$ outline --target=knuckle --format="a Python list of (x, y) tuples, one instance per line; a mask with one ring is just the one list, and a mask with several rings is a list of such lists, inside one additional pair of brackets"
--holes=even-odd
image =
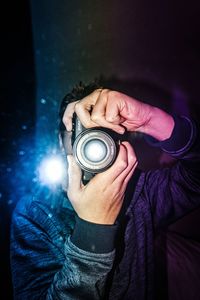
[(119, 164), (118, 164), (120, 171), (122, 168), (122, 170), (127, 168), (127, 161), (123, 160), (120, 160)]
[(101, 92), (102, 93), (109, 93), (111, 91), (109, 89), (105, 88), (106, 89), (102, 89)]
[(106, 121), (111, 122), (112, 123), (115, 119), (115, 117), (111, 115), (107, 115), (106, 117)]
[(79, 118), (82, 124), (85, 128), (90, 128), (95, 126), (92, 126), (92, 123), (90, 119), (84, 118), (83, 118), (79, 116)]
[(98, 114), (94, 113), (92, 114), (91, 115), (91, 119), (93, 122), (97, 122), (100, 118), (100, 116)]
[(69, 103), (66, 109), (66, 114), (68, 115), (72, 115), (75, 109), (76, 104), (77, 106), (78, 101), (74, 101), (74, 102)]
[(94, 125), (91, 121), (87, 121), (84, 126), (84, 127), (89, 128), (93, 128), (94, 126)]
[(68, 109), (73, 109), (71, 108), (75, 105), (75, 101), (72, 102), (67, 105), (67, 109), (70, 110)]
[(82, 106), (80, 101), (74, 104), (76, 105), (74, 107), (75, 111), (78, 111), (81, 107)]
[(137, 159), (135, 155), (133, 153), (131, 156), (130, 154), (129, 161), (131, 165), (132, 163), (132, 165), (136, 163)]
[(108, 92), (108, 98), (110, 99), (114, 99), (119, 98), (120, 93), (116, 91), (110, 90)]

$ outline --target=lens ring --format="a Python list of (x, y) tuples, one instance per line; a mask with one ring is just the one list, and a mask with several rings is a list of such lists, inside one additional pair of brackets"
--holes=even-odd
[[(110, 166), (111, 166), (116, 157), (116, 147), (115, 143), (113, 139), (110, 135), (103, 131), (99, 130), (93, 130), (89, 129), (84, 131), (76, 138), (76, 139), (73, 146), (73, 153), (78, 163), (83, 170), (93, 173), (97, 173), (102, 172), (108, 168)], [(85, 148), (85, 147), (89, 142), (96, 140), (97, 140), (104, 144), (106, 151), (106, 155), (104, 155), (103, 159), (98, 161), (92, 161), (88, 159), (84, 152)]]

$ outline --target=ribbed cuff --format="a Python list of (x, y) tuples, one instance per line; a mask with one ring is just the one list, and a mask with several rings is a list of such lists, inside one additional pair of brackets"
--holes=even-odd
[(196, 127), (194, 123), (188, 118), (184, 116), (179, 116), (173, 115), (174, 120), (175, 124), (171, 136), (167, 139), (163, 141), (159, 141), (154, 138), (150, 136), (146, 136), (145, 138), (147, 142), (153, 146), (162, 148), (162, 150), (168, 153), (176, 156), (176, 154), (182, 153), (186, 151), (191, 147), (195, 139), (196, 135)]
[(95, 253), (107, 253), (113, 251), (115, 244), (115, 239), (117, 232), (118, 227), (117, 224), (111, 225), (105, 225), (93, 223), (84, 220), (76, 216), (76, 221), (73, 233), (71, 239), (72, 243), (79, 248), (83, 250)]

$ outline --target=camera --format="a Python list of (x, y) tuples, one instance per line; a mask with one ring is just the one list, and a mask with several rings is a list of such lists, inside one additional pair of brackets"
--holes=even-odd
[(108, 169), (114, 162), (117, 156), (119, 149), (119, 145), (122, 140), (126, 140), (126, 134), (121, 135), (109, 129), (101, 127), (95, 127), (87, 129), (82, 125), (79, 119), (75, 113), (74, 113), (72, 121), (72, 133), (71, 137), (72, 151), (77, 163), (80, 167), (82, 171), (82, 179), (84, 184), (88, 182), (95, 174), (102, 172)]

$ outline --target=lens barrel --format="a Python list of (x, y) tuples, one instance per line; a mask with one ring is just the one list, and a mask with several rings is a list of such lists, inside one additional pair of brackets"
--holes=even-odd
[(73, 145), (73, 154), (78, 163), (82, 169), (93, 174), (103, 172), (112, 165), (116, 157), (117, 153), (116, 144), (113, 138), (106, 132), (102, 130), (96, 129), (87, 129), (81, 132), (76, 138)]

